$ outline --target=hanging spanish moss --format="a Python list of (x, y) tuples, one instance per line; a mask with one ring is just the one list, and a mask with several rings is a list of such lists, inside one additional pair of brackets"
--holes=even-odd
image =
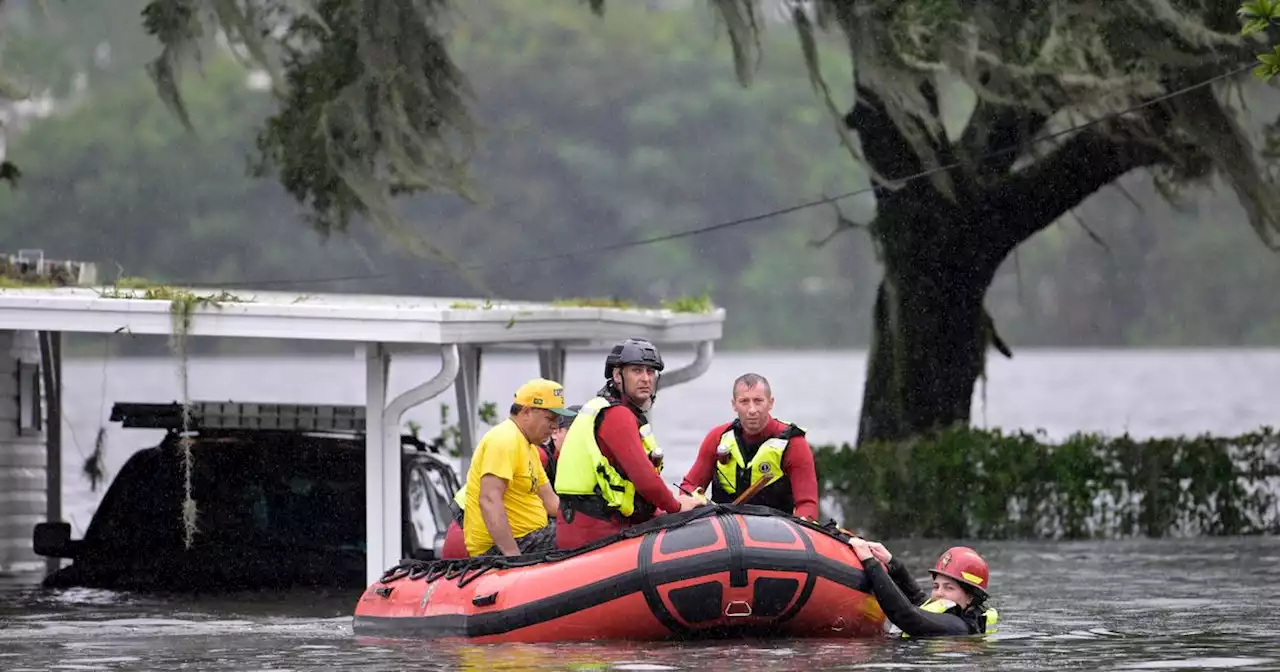
[(191, 408), (189, 392), (189, 365), (188, 350), (189, 332), (195, 301), (187, 299), (188, 294), (171, 300), (170, 307), (172, 319), (172, 325), (169, 343), (178, 362), (182, 427), (178, 444), (181, 452), (181, 466), (183, 482), (183, 501), (181, 509), (181, 520), (183, 531), (184, 547), (189, 550), (197, 530), (198, 508), (192, 494), (192, 473), (193, 469)]
[(271, 76), (280, 107), (259, 131), (254, 171), (259, 177), (275, 172), (289, 194), (308, 208), (310, 224), (323, 235), (345, 231), (353, 218), (362, 216), (411, 253), (439, 258), (481, 293), (488, 293), (481, 279), (458, 263), (452, 254), (417, 233), (397, 215), (393, 197), (425, 191), (441, 191), (474, 199), (466, 171), (474, 148), (473, 128), (468, 112), (469, 86), (447, 52), (447, 0), (297, 0), (293, 2), (234, 2), (226, 0), (154, 0), (144, 11), (145, 28), (164, 45), (161, 54), (148, 66), (160, 96), (184, 124), (191, 127), (179, 88), (184, 62), (198, 60), (202, 49), (210, 48), (212, 34), (220, 29), (246, 64), (262, 68)]
[(184, 546), (189, 550), (198, 531), (198, 507), (192, 491), (192, 475), (194, 467), (192, 434), (195, 429), (189, 393), (189, 367), (188, 346), (193, 316), (197, 308), (203, 306), (219, 308), (225, 303), (240, 303), (246, 300), (225, 291), (209, 295), (197, 295), (187, 290), (154, 283), (143, 278), (121, 278), (112, 286), (100, 292), (99, 297), (107, 299), (118, 299), (163, 301), (168, 303), (171, 320), (171, 327), (168, 342), (177, 362), (177, 372), (179, 379), (182, 426), (178, 444), (181, 455), (181, 468), (183, 484), (183, 497), (180, 520), (183, 530)]

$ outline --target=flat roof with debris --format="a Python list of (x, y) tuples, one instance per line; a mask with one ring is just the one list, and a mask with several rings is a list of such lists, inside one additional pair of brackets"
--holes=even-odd
[(519, 343), (556, 342), (564, 344), (591, 344), (636, 337), (667, 344), (715, 341), (721, 338), (725, 309), (713, 306), (704, 311), (593, 305), (590, 300), (543, 303), (397, 295), (332, 294), (166, 286), (132, 289), (110, 286), (88, 287), (0, 287), (0, 329), (93, 333), (172, 334), (176, 318), (185, 312), (191, 316), (185, 331), (190, 337), (230, 337), (422, 344)]

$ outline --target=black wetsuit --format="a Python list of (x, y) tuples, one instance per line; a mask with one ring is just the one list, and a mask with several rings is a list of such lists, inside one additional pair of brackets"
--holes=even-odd
[(917, 608), (928, 600), (929, 594), (920, 588), (903, 564), (896, 558), (892, 558), (887, 569), (874, 557), (863, 562), (864, 572), (870, 581), (873, 592), (887, 618), (905, 634), (914, 637), (959, 636), (985, 633), (986, 619), (980, 605), (961, 610), (957, 607), (942, 613), (934, 613)]

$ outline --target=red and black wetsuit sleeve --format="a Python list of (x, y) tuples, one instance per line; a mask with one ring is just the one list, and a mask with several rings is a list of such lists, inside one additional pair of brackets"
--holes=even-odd
[(811, 447), (803, 435), (790, 438), (788, 447), (784, 454), (782, 465), (785, 473), (789, 476), (794, 505), (793, 515), (814, 520), (819, 518), (818, 501), (818, 491), (815, 465)]
[(908, 599), (898, 587), (880, 562), (872, 557), (863, 563), (865, 573), (870, 582), (874, 594), (887, 618), (907, 635), (914, 637), (959, 636), (975, 634), (970, 624), (959, 616), (952, 613), (932, 613), (921, 610)]
[(886, 568), (890, 577), (911, 603), (918, 606), (927, 601), (929, 594), (920, 587), (908, 569), (897, 557), (892, 557)]
[(641, 442), (638, 420), (633, 412), (621, 406), (614, 406), (604, 410), (598, 434), (598, 442), (602, 455), (629, 480), (634, 484), (636, 494), (658, 508), (669, 513), (680, 512), (680, 504), (655, 470)]

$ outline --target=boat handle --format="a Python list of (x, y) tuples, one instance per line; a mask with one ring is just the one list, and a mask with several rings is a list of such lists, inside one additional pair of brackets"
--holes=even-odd
[(726, 617), (746, 617), (752, 614), (751, 606), (748, 602), (740, 600), (730, 601), (726, 606), (725, 613)]

